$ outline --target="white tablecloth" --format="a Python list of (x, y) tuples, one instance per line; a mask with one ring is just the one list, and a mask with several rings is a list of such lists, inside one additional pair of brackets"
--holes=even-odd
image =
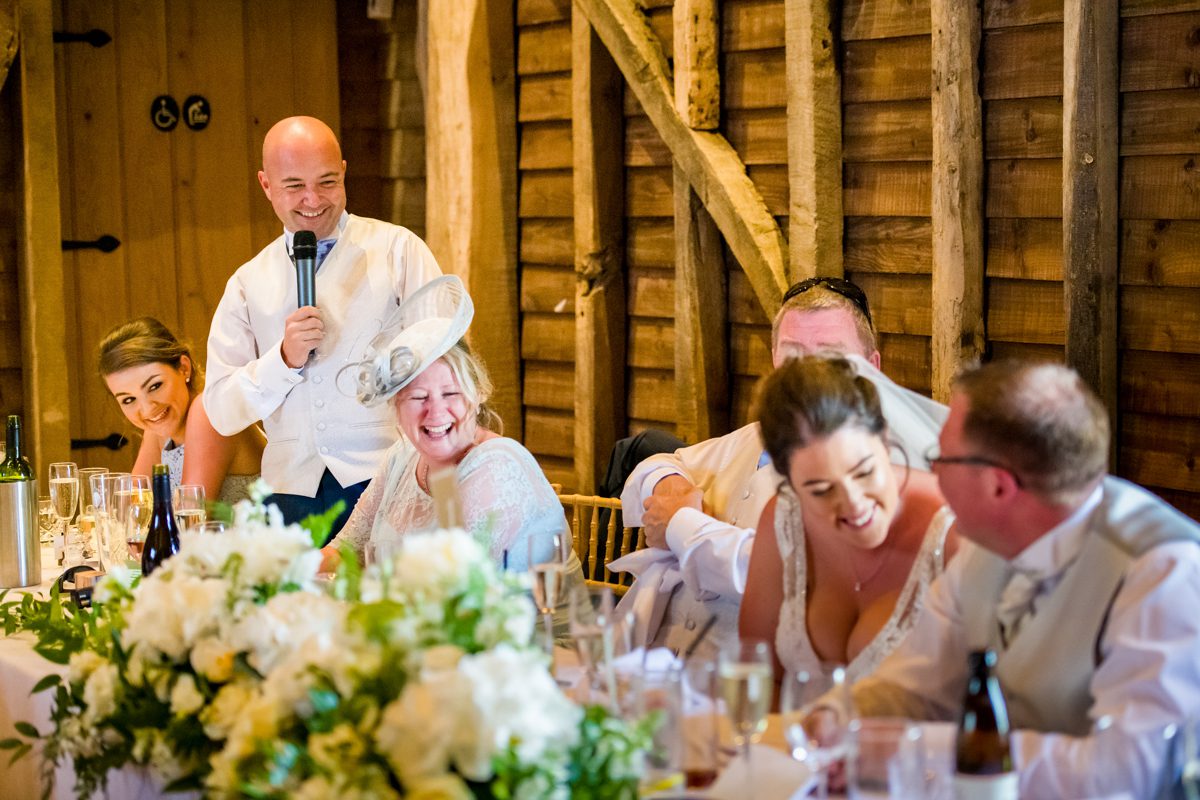
[[(17, 736), (14, 725), (18, 721), (30, 722), (43, 732), (48, 731), (53, 691), (46, 691), (33, 696), (31, 689), (46, 675), (56, 671), (62, 673), (66, 669), (44, 659), (33, 651), (34, 638), (25, 634), (10, 637), (0, 637), (0, 739)], [(8, 800), (39, 800), (43, 794), (41, 777), (42, 757), (36, 750), (14, 764), (9, 764), (10, 752), (0, 752), (0, 796)], [(161, 792), (138, 770), (125, 770), (111, 774), (107, 800), (147, 800), (161, 796)], [(63, 569), (54, 565), (52, 550), (43, 548), (43, 581), (41, 586), (10, 590), (9, 597), (18, 592), (37, 591), (45, 594)], [(70, 800), (75, 799), (73, 770), (67, 765), (56, 770), (54, 800)]]

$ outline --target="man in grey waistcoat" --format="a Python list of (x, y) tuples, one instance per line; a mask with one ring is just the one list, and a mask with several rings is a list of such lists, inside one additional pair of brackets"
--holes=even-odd
[(853, 687), (856, 710), (863, 716), (901, 715), (919, 719), (957, 720), (961, 708), (969, 651), (990, 648), (998, 654), (996, 671), (1007, 700), (1022, 798), (1153, 797), (1162, 774), (1164, 730), (1200, 710), (1200, 525), (1136, 485), (1105, 474), (1110, 432), (1105, 408), (1074, 371), (1060, 365), (999, 361), (958, 377), (933, 465), (965, 541), (948, 571), (931, 585), (924, 610), (910, 637), (870, 676)]

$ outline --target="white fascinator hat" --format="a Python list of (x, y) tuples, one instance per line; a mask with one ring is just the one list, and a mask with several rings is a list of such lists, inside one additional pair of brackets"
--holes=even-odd
[(359, 362), (347, 365), (344, 369), (354, 370), (357, 400), (365, 406), (374, 406), (389, 399), (445, 354), (465, 335), (473, 318), (474, 306), (460, 279), (453, 275), (444, 275), (429, 281), (401, 303), (371, 341)]

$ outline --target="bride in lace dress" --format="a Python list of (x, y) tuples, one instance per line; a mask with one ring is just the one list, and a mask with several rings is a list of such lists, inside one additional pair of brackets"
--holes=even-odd
[(766, 450), (778, 471), (787, 478), (760, 518), (740, 615), (739, 634), (774, 641), (777, 659), (785, 669), (829, 676), (836, 665), (845, 665), (850, 682), (870, 672), (911, 630), (928, 586), (957, 547), (950, 529), (954, 519), (931, 474), (889, 463), (886, 423), (881, 412), (878, 391), (844, 359), (803, 358), (784, 364), (765, 381), (756, 406)]

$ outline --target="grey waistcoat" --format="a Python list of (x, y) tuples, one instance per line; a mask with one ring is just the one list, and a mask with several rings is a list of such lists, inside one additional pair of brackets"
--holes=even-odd
[(1089, 529), (1080, 554), (1048, 597), (1041, 598), (1035, 615), (1024, 620), (1016, 638), (1004, 649), (995, 607), (1013, 571), (1007, 560), (980, 548), (965, 567), (963, 586), (972, 588), (962, 599), (964, 628), (970, 649), (992, 648), (999, 654), (996, 671), (1006, 697), (1013, 727), (1083, 736), (1092, 728), (1090, 680), (1102, 658), (1101, 644), (1107, 617), (1130, 562), (1161, 543), (1190, 540), (1200, 545), (1200, 525), (1134, 484), (1109, 476), (1103, 483), (1103, 498), (1088, 522)]

